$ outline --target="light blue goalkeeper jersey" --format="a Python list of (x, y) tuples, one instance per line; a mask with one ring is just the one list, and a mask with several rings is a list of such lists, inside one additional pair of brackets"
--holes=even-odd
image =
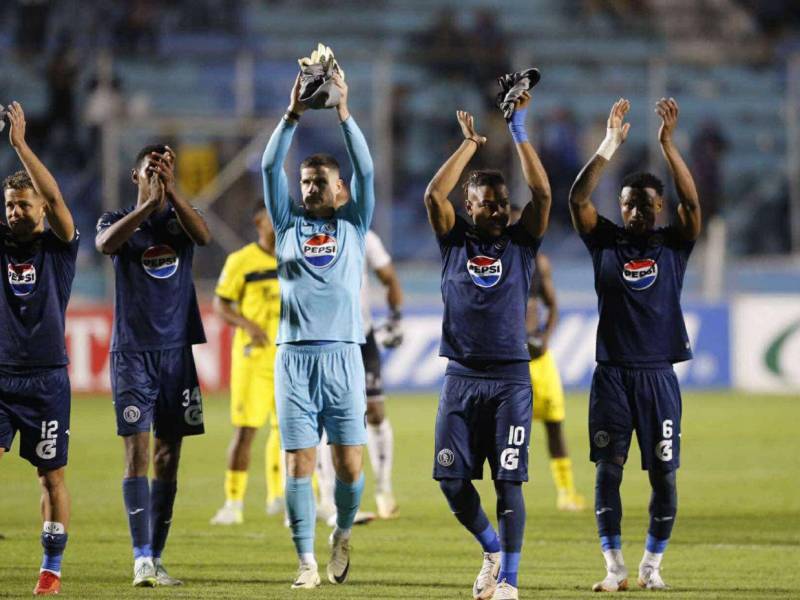
[(329, 219), (316, 219), (306, 215), (304, 209), (289, 197), (287, 177), (283, 167), (296, 126), (282, 119), (267, 144), (262, 161), (265, 201), (276, 231), (276, 251), (281, 300), (280, 321), (277, 343), (312, 341), (339, 341), (363, 344), (365, 340), (361, 319), (359, 298), (365, 251), (365, 236), (370, 226), (374, 207), (374, 169), (365, 138), (353, 118), (349, 118), (341, 124), (348, 153), (353, 166), (350, 200)]

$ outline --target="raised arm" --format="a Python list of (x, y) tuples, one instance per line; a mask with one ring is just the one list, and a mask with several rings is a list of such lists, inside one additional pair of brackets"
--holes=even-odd
[(298, 73), (290, 97), (290, 103), (286, 112), (279, 122), (266, 146), (262, 159), (262, 169), (265, 203), (271, 219), (277, 231), (284, 228), (288, 225), (292, 208), (288, 190), (288, 181), (283, 166), (295, 131), (301, 114), (305, 111), (305, 106), (299, 101), (300, 77)]
[(486, 138), (476, 133), (474, 126), (474, 118), (470, 113), (463, 111), (457, 111), (457, 118), (460, 125), (464, 139), (458, 148), (440, 168), (428, 185), (425, 193), (424, 200), (429, 220), (437, 236), (443, 236), (450, 232), (455, 224), (455, 210), (448, 197), (458, 182), (465, 168), (479, 147), (486, 143)]
[(28, 145), (25, 139), (26, 127), (25, 115), (21, 105), (17, 102), (12, 102), (8, 109), (8, 118), (10, 123), (9, 138), (11, 144), (31, 179), (36, 193), (42, 197), (45, 203), (45, 212), (49, 224), (54, 234), (63, 241), (68, 242), (72, 241), (75, 235), (75, 227), (71, 213), (62, 196), (56, 180)]
[(547, 321), (544, 328), (544, 344), (546, 348), (553, 332), (559, 316), (557, 299), (553, 282), (551, 265), (549, 259), (540, 253), (536, 258), (536, 267), (539, 271), (542, 283), (542, 300), (548, 310)]
[(623, 123), (624, 118), (630, 107), (629, 100), (620, 98), (612, 107), (608, 118), (606, 136), (595, 154), (579, 173), (570, 191), (569, 198), (569, 207), (574, 228), (581, 234), (587, 234), (594, 230), (598, 219), (597, 211), (591, 200), (591, 195), (598, 183), (602, 174), (615, 151), (626, 140), (630, 127), (629, 123)]
[(202, 215), (178, 193), (175, 182), (174, 169), (175, 154), (169, 146), (164, 154), (153, 153), (153, 171), (157, 173), (163, 184), (166, 198), (174, 208), (179, 223), (187, 235), (199, 246), (206, 246), (211, 240), (211, 233)]
[(345, 144), (353, 169), (353, 174), (350, 187), (350, 210), (354, 210), (365, 231), (369, 229), (375, 205), (374, 182), (374, 166), (365, 137), (350, 113), (347, 104), (348, 86), (337, 72), (332, 78), (340, 93), (340, 100), (337, 106), (337, 111), (344, 137)]
[(549, 181), (546, 173), (538, 155), (528, 139), (524, 124), (528, 106), (531, 100), (530, 92), (525, 91), (518, 101), (515, 111), (509, 123), (509, 127), (520, 161), (525, 180), (531, 192), (531, 200), (523, 209), (520, 221), (523, 226), (531, 237), (538, 238), (542, 237), (548, 225), (551, 202), (551, 191)]
[(657, 104), (655, 109), (663, 121), (659, 131), (659, 140), (662, 152), (669, 166), (679, 199), (678, 212), (680, 228), (685, 238), (692, 241), (699, 237), (702, 226), (701, 209), (695, 184), (689, 170), (672, 138), (673, 132), (677, 124), (679, 109), (677, 102), (672, 98), (668, 99), (662, 98)]

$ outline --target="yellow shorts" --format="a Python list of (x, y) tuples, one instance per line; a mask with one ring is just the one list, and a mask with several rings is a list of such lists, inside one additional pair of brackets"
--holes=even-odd
[(533, 392), (533, 419), (547, 422), (562, 422), (565, 417), (564, 393), (559, 373), (551, 351), (547, 350), (543, 355), (530, 361), (529, 366)]
[(249, 356), (245, 356), (243, 350), (235, 347), (232, 354), (231, 377), (231, 422), (236, 427), (245, 427), (260, 428), (269, 420), (276, 419), (274, 380), (275, 348), (253, 348)]

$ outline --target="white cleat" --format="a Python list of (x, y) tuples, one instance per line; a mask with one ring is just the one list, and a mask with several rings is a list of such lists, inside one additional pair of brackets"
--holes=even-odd
[(595, 583), (592, 587), (592, 591), (597, 592), (614, 592), (628, 590), (628, 575), (627, 571), (624, 567), (616, 571), (607, 571), (607, 575), (602, 581)]
[[(357, 511), (357, 512), (354, 518), (353, 525), (365, 525), (376, 519), (377, 517), (375, 513), (364, 511)], [(329, 516), (326, 522), (328, 527), (335, 528), (337, 524), (337, 513), (335, 512)]]
[(155, 558), (154, 562), (157, 586), (179, 586), (184, 585), (182, 581), (176, 578), (171, 577), (167, 572), (161, 560)]
[(237, 508), (227, 504), (220, 508), (217, 512), (210, 520), (210, 524), (215, 525), (237, 525), (243, 523), (243, 512), (241, 508)]
[(132, 585), (136, 587), (155, 587), (157, 584), (157, 580), (155, 567), (151, 557), (143, 557), (134, 560), (134, 576)]
[(266, 504), (265, 511), (268, 516), (273, 516), (283, 514), (285, 510), (285, 505), (284, 498), (279, 497)]
[(341, 536), (335, 536), (335, 532), (329, 536), (329, 544), (331, 547), (331, 557), (327, 566), (327, 575), (330, 583), (337, 584), (341, 584), (345, 582), (349, 574), (350, 560), (350, 552), (349, 539)]
[(294, 581), (291, 586), (291, 589), (312, 589), (317, 587), (322, 583), (318, 571), (317, 565), (313, 564), (301, 563)]
[(377, 506), (377, 514), (380, 519), (393, 519), (399, 517), (399, 508), (392, 492), (380, 492), (376, 494), (375, 498)]
[(500, 553), (491, 553), (485, 552), (483, 555), (483, 562), (482, 567), (473, 585), (473, 598), (477, 600), (490, 600), (493, 596), (494, 592), (497, 587), (497, 580), (500, 569)]
[(497, 585), (493, 595), (491, 596), (491, 600), (519, 600), (518, 588), (509, 584), (504, 580)]
[(663, 580), (660, 574), (660, 568), (649, 565), (640, 565), (638, 578), (637, 582), (640, 588), (643, 588), (649, 590), (665, 590), (669, 588)]

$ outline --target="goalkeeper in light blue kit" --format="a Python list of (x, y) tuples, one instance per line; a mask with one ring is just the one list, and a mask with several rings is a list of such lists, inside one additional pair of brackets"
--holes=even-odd
[(330, 104), (338, 97), (337, 111), (353, 171), (349, 202), (337, 202), (344, 187), (337, 161), (330, 155), (313, 154), (300, 163), (301, 205), (292, 202), (283, 165), (299, 119), (308, 106), (299, 100), (305, 92), (301, 73), (295, 82), (288, 109), (267, 144), (262, 161), (266, 205), (275, 227), (281, 307), (275, 375), (275, 392), (281, 438), (287, 457), (286, 505), (300, 566), (291, 588), (313, 588), (321, 584), (314, 553), (315, 502), (311, 482), (321, 432), (324, 428), (332, 447), (336, 474), (335, 495), (338, 522), (330, 538), (331, 558), (326, 570), (330, 583), (344, 583), (350, 567), (349, 537), (363, 490), (362, 453), (366, 438), (365, 416), (366, 406), (365, 376), (360, 347), (365, 341), (361, 323), (359, 295), (364, 264), (365, 240), (374, 209), (373, 166), (365, 138), (347, 109), (347, 87), (338, 69), (329, 77)]

